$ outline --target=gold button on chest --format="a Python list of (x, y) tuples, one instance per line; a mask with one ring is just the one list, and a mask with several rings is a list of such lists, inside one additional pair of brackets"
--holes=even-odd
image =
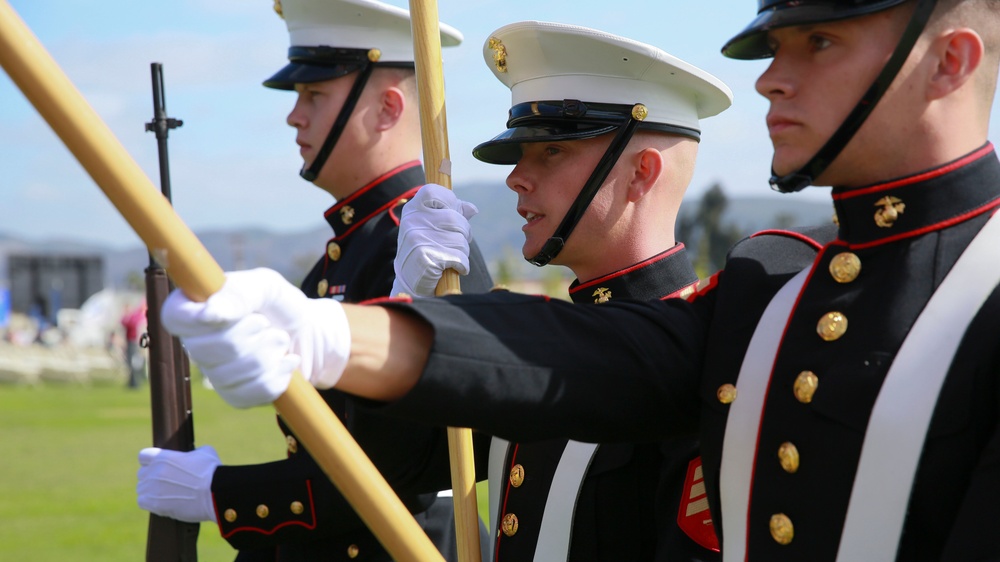
[(333, 261), (337, 261), (341, 258), (342, 254), (342, 250), (339, 244), (332, 241), (328, 243), (327, 250), (327, 256)]
[(352, 559), (356, 558), (359, 554), (360, 550), (358, 546), (354, 544), (347, 547), (347, 554), (348, 558)]
[(230, 508), (225, 510), (224, 515), (224, 519), (228, 522), (233, 523), (237, 518), (237, 514), (235, 510)]
[(329, 286), (329, 282), (325, 279), (321, 279), (317, 285), (317, 295), (320, 297), (325, 297), (327, 293)]
[(506, 536), (511, 537), (517, 533), (518, 527), (518, 519), (516, 515), (512, 513), (508, 513), (504, 515), (501, 524), (502, 531)]
[(289, 453), (294, 454), (298, 452), (298, 446), (296, 438), (292, 435), (286, 435), (287, 449)]
[(793, 391), (795, 398), (802, 403), (811, 403), (818, 386), (818, 376), (810, 370), (800, 372), (795, 381)]
[(727, 383), (720, 386), (717, 390), (717, 398), (721, 404), (731, 404), (736, 398), (737, 394), (737, 390), (735, 386)]
[(861, 262), (859, 257), (855, 254), (851, 252), (842, 252), (834, 257), (831, 261), (829, 266), (829, 270), (833, 279), (839, 283), (849, 283), (855, 280), (858, 276), (861, 270)]
[(304, 511), (304, 506), (301, 502), (297, 501), (293, 501), (290, 505), (290, 510), (293, 514), (298, 515), (302, 514)]
[(524, 467), (520, 464), (515, 464), (510, 471), (509, 477), (509, 481), (512, 486), (516, 488), (520, 487), (523, 483), (524, 479)]
[(770, 532), (772, 537), (778, 544), (785, 545), (790, 544), (794, 537), (794, 527), (789, 517), (782, 513), (772, 515), (770, 522)]
[(817, 325), (817, 333), (824, 341), (834, 341), (840, 338), (846, 333), (848, 322), (846, 316), (839, 312), (834, 311), (826, 314), (821, 318)]
[(778, 451), (779, 462), (784, 470), (789, 473), (794, 473), (798, 471), (800, 459), (798, 449), (792, 442), (786, 442), (781, 444)]
[(263, 519), (269, 517), (269, 510), (268, 506), (262, 504), (257, 506), (256, 510), (256, 514), (259, 518)]

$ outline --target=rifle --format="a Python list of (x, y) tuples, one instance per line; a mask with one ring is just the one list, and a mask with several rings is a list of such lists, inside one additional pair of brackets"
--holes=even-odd
[[(147, 332), (143, 339), (149, 350), (149, 372), (152, 418), (153, 446), (180, 451), (191, 451), (194, 447), (194, 438), (190, 386), (190, 366), (180, 342), (163, 328), (160, 316), (162, 305), (172, 287), (165, 271), (150, 253), (149, 266), (145, 271), (147, 310)], [(146, 555), (146, 562), (197, 562), (196, 544), (201, 524), (181, 522), (151, 513), (148, 527)], [(155, 133), (158, 145), (161, 192), (169, 203), (171, 195), (167, 146), (168, 131), (184, 124), (181, 120), (166, 117), (164, 86), (161, 63), (153, 62), (151, 66), (154, 113), (153, 121), (145, 124), (145, 131)]]

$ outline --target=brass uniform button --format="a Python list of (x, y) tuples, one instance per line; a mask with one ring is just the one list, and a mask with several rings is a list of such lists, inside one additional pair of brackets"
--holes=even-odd
[(794, 383), (794, 387), (793, 392), (796, 399), (802, 403), (811, 403), (818, 386), (818, 378), (816, 374), (811, 371), (806, 370), (801, 372), (797, 377)]
[(296, 438), (292, 435), (286, 435), (287, 449), (289, 453), (293, 454), (297, 453), (298, 447)]
[(317, 289), (317, 295), (320, 297), (325, 297), (329, 287), (329, 283), (326, 279), (322, 279), (318, 282)]
[(341, 248), (337, 242), (332, 241), (328, 243), (327, 250), (327, 254), (329, 258), (333, 261), (337, 261), (341, 258), (342, 252)]
[(360, 551), (359, 546), (352, 544), (347, 549), (347, 555), (350, 559), (354, 559), (359, 555)]
[(509, 479), (511, 485), (516, 488), (520, 487), (522, 485), (524, 478), (524, 467), (520, 464), (515, 464), (512, 468), (510, 472)]
[(233, 523), (237, 518), (237, 514), (235, 510), (230, 508), (225, 510), (224, 515), (224, 519), (228, 522)]
[(834, 280), (840, 283), (849, 283), (855, 280), (859, 275), (861, 268), (861, 262), (858, 256), (851, 252), (842, 252), (833, 258), (829, 266), (829, 270)]
[(824, 341), (834, 341), (840, 338), (846, 333), (848, 322), (846, 316), (839, 312), (829, 312), (821, 318), (817, 325), (817, 333)]
[(301, 515), (304, 511), (304, 506), (301, 502), (297, 501), (293, 501), (290, 505), (290, 510), (293, 514), (297, 515)]
[(353, 221), (355, 214), (355, 210), (350, 206), (345, 206), (340, 209), (340, 214), (342, 223), (346, 225), (350, 225)]
[(737, 394), (737, 390), (735, 386), (727, 383), (719, 387), (717, 391), (717, 397), (720, 403), (725, 404), (731, 404), (736, 398)]
[(399, 205), (403, 205), (407, 203), (410, 200), (407, 198), (403, 198), (399, 199), (397, 204)]
[(610, 289), (604, 287), (600, 287), (592, 293), (592, 297), (594, 297), (594, 303), (598, 304), (605, 303), (611, 300), (612, 296), (612, 293)]
[(900, 198), (889, 196), (885, 196), (874, 204), (878, 208), (875, 213), (874, 218), (876, 225), (881, 228), (888, 228), (892, 227), (901, 214), (905, 211), (905, 205)]
[(790, 442), (783, 442), (779, 448), (778, 457), (781, 465), (784, 470), (789, 473), (795, 473), (798, 469), (800, 460), (798, 451), (795, 445)]
[(785, 545), (790, 544), (794, 537), (794, 527), (789, 517), (782, 513), (772, 515), (770, 522), (770, 532), (772, 537), (778, 544)]
[(515, 514), (509, 513), (504, 515), (501, 525), (502, 532), (507, 536), (510, 537), (514, 536), (517, 532), (518, 528), (518, 520)]
[(259, 518), (263, 519), (268, 517), (269, 513), (269, 509), (266, 505), (262, 504), (257, 506), (256, 510), (256, 514)]

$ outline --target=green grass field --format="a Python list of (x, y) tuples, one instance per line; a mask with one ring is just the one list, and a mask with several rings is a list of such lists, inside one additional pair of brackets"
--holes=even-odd
[[(135, 493), (138, 451), (151, 443), (148, 386), (131, 391), (121, 386), (80, 386), (46, 385), (38, 387), (0, 386), (0, 426), (3, 455), (0, 466), (0, 561), (62, 562), (67, 561), (135, 562), (144, 559), (148, 513), (137, 508)], [(192, 387), (196, 445), (212, 444), (226, 465), (272, 461), (284, 457), (285, 444), (271, 408), (236, 410), (225, 404), (214, 392), (196, 384)], [(219, 535), (215, 524), (203, 524), (197, 548), (200, 561), (229, 561), (236, 553)]]

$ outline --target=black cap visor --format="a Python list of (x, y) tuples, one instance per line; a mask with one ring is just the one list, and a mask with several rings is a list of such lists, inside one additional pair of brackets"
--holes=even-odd
[(473, 156), (481, 161), (492, 164), (512, 165), (517, 163), (521, 157), (521, 143), (572, 140), (578, 140), (596, 137), (616, 130), (619, 125), (595, 125), (573, 128), (567, 127), (560, 123), (553, 123), (516, 127), (508, 129), (491, 140), (480, 144), (473, 149)]
[[(528, 102), (517, 104), (510, 109), (507, 130), (490, 140), (480, 144), (473, 149), (473, 156), (479, 160), (490, 164), (512, 165), (517, 163), (521, 156), (521, 143), (589, 139), (615, 131), (629, 120), (634, 105), (592, 103), (574, 100)], [(641, 122), (640, 128), (682, 135), (700, 140), (700, 132), (689, 128), (650, 122)]]
[(291, 62), (262, 83), (265, 87), (283, 90), (294, 90), (295, 83), (304, 84), (326, 81), (344, 76), (360, 69), (360, 66), (343, 64), (335, 65), (325, 65), (297, 62)]
[(289, 64), (263, 82), (264, 87), (286, 90), (293, 90), (296, 83), (312, 83), (335, 79), (362, 69), (371, 64), (382, 67), (414, 68), (413, 62), (396, 62), (374, 63), (369, 60), (370, 49), (340, 48), (323, 46), (311, 47), (293, 46), (288, 49)]
[(749, 60), (769, 58), (774, 54), (767, 41), (767, 31), (777, 28), (841, 20), (877, 12), (905, 2), (905, 0), (851, 1), (789, 1), (776, 4), (759, 12), (756, 18), (741, 32), (726, 43), (722, 49), (722, 55), (735, 59)]

